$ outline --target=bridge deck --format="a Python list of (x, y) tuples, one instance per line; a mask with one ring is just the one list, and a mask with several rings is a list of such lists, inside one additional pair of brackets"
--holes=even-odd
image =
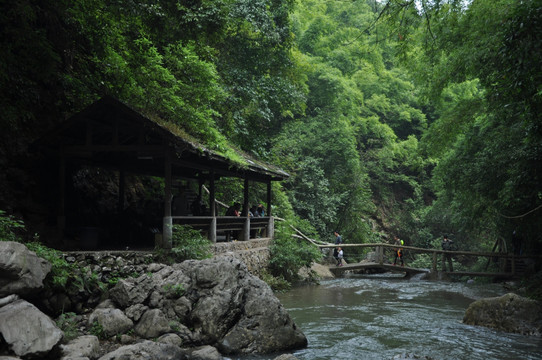
[(427, 273), (430, 271), (428, 269), (410, 268), (412, 267), (389, 264), (384, 264), (369, 262), (364, 262), (360, 263), (346, 264), (340, 267), (334, 265), (330, 266), (330, 271), (335, 274), (341, 273), (345, 271), (351, 270), (370, 269), (381, 269), (386, 271), (404, 273), (410, 274)]
[[(371, 262), (347, 264), (339, 267), (334, 265), (329, 267), (330, 271), (335, 275), (339, 275), (346, 271), (352, 270), (375, 269), (380, 269), (386, 271), (400, 273), (406, 273), (407, 276), (422, 273), (430, 273), (429, 269), (412, 268), (412, 267), (389, 264), (383, 264)], [(459, 276), (485, 277), (512, 278), (519, 276), (517, 274), (507, 273), (474, 272), (455, 271), (453, 272), (444, 272), (448, 275)]]

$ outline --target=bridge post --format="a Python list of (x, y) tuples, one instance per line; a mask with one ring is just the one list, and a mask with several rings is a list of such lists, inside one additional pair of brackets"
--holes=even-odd
[(379, 247), (376, 247), (377, 260), (380, 265), (384, 264), (383, 263), (384, 258), (383, 255), (383, 247), (381, 246), (377, 246)]
[(437, 273), (437, 252), (435, 251), (433, 251), (432, 262), (432, 268), (431, 272), (435, 274)]

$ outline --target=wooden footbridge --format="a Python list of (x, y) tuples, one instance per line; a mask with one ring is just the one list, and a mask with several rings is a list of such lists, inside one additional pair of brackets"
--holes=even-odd
[[(414, 274), (427, 273), (430, 278), (436, 278), (439, 273), (437, 266), (439, 261), (442, 262), (442, 258), (444, 254), (448, 254), (452, 256), (467, 256), (484, 257), (488, 258), (488, 265), (490, 260), (498, 261), (499, 269), (496, 273), (487, 271), (487, 265), (485, 272), (460, 271), (439, 271), (449, 276), (454, 276), (489, 277), (507, 279), (520, 278), (525, 272), (525, 260), (535, 258), (532, 256), (523, 256), (499, 252), (454, 251), (420, 248), (412, 246), (402, 246), (403, 252), (411, 251), (413, 252), (431, 254), (432, 260), (431, 269), (421, 269), (404, 266), (389, 264), (385, 263), (384, 249), (389, 249), (393, 251), (397, 248), (397, 245), (386, 244), (382, 243), (374, 243), (372, 244), (341, 244), (342, 249), (355, 248), (374, 248), (376, 253), (376, 261), (372, 262), (365, 262), (350, 264), (339, 266), (333, 265), (329, 268), (332, 273), (340, 275), (349, 270), (378, 269), (385, 271), (403, 273), (408, 277)], [(319, 244), (313, 243), (321, 249), (338, 247), (334, 244)], [(541, 260), (538, 256), (536, 261)]]
[[(342, 266), (331, 265), (329, 268), (332, 273), (336, 275), (341, 275), (347, 271), (351, 271), (375, 269), (384, 272), (389, 272), (404, 273), (406, 278), (414, 274), (427, 273), (429, 278), (434, 279), (438, 278), (439, 273), (452, 277), (462, 276), (479, 277), (490, 277), (504, 279), (509, 279), (520, 278), (527, 272), (526, 265), (527, 260), (534, 260), (535, 263), (540, 263), (542, 256), (524, 255), (517, 255), (506, 252), (494, 252), (449, 251), (423, 248), (409, 246), (401, 246), (404, 252), (422, 253), (431, 254), (432, 262), (431, 269), (422, 269), (405, 266), (396, 265), (385, 263), (385, 257), (384, 253), (385, 249), (392, 252), (399, 246), (383, 243), (349, 244), (340, 244), (342, 249), (355, 248), (374, 248), (376, 255), (375, 261), (346, 264)], [(484, 272), (460, 271), (438, 271), (437, 264), (443, 261), (443, 255), (458, 256), (463, 256), (484, 257), (489, 259)], [(294, 237), (305, 240), (311, 243), (321, 249), (332, 248), (336, 248), (338, 245), (334, 244), (318, 242), (309, 238), (296, 228), (291, 226), (296, 233)], [(498, 262), (499, 268), (497, 272), (486, 271), (491, 260)], [(497, 242), (493, 249), (497, 249)]]
[[(406, 278), (414, 274), (427, 273), (430, 278), (436, 278), (439, 272), (437, 268), (438, 262), (441, 262), (444, 254), (448, 254), (452, 256), (464, 256), (487, 257), (489, 264), (489, 259), (498, 261), (499, 267), (498, 272), (442, 271), (440, 272), (450, 276), (490, 277), (508, 279), (521, 277), (525, 272), (525, 259), (534, 258), (531, 256), (521, 256), (507, 253), (493, 252), (446, 251), (444, 250), (420, 248), (409, 246), (402, 246), (403, 252), (411, 251), (418, 253), (427, 253), (432, 255), (432, 264), (431, 269), (422, 269), (385, 263), (384, 249), (389, 249), (393, 251), (398, 247), (395, 245), (381, 243), (373, 243), (369, 244), (343, 244), (339, 245), (344, 249), (353, 248), (374, 248), (376, 253), (376, 261), (347, 264), (342, 266), (330, 265), (330, 271), (336, 275), (340, 275), (349, 270), (354, 271), (358, 270), (377, 269), (386, 272), (392, 272), (405, 273)], [(322, 245), (315, 244), (321, 249), (338, 247), (334, 244), (326, 244)]]

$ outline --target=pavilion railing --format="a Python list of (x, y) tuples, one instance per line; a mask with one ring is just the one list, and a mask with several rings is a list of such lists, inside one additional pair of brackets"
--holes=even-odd
[(225, 240), (229, 241), (233, 238), (244, 241), (250, 240), (258, 235), (262, 237), (274, 237), (274, 217), (247, 217), (225, 216), (171, 216), (171, 224), (187, 225), (206, 234), (211, 242), (216, 243), (219, 236), (224, 236)]

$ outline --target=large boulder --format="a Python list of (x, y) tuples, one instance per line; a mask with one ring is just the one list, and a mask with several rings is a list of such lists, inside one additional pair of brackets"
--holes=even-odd
[(142, 341), (143, 342), (118, 348), (118, 349), (99, 358), (99, 360), (118, 360), (122, 359), (139, 360), (183, 360), (188, 359), (186, 353), (176, 346), (168, 344), (157, 343), (149, 340)]
[(18, 356), (25, 356), (30, 355), (34, 357), (49, 353), (63, 338), (63, 333), (56, 325), (53, 320), (41, 312), (33, 305), (23, 300), (17, 300), (0, 308), (0, 334), (11, 349)]
[[(181, 337), (183, 341), (195, 345), (216, 345), (222, 353), (266, 353), (304, 347), (307, 343), (305, 336), (296, 326), (268, 285), (250, 273), (242, 262), (234, 257), (225, 255), (201, 261), (192, 260), (159, 269), (154, 273), (122, 281), (110, 292), (110, 296), (120, 307), (128, 312), (139, 304), (149, 308), (147, 316), (142, 316), (135, 328), (138, 333), (145, 332), (157, 336), (168, 331), (166, 324)], [(160, 312), (152, 311), (159, 308)]]
[(43, 281), (51, 269), (51, 264), (47, 261), (39, 257), (22, 244), (16, 242), (6, 241), (0, 241), (0, 297), (12, 294), (27, 295), (43, 288)]
[(479, 325), (503, 331), (528, 335), (542, 335), (542, 305), (536, 301), (511, 293), (504, 295), (505, 296), (483, 299), (473, 302), (468, 308), (464, 316), (463, 323), (471, 325)]

